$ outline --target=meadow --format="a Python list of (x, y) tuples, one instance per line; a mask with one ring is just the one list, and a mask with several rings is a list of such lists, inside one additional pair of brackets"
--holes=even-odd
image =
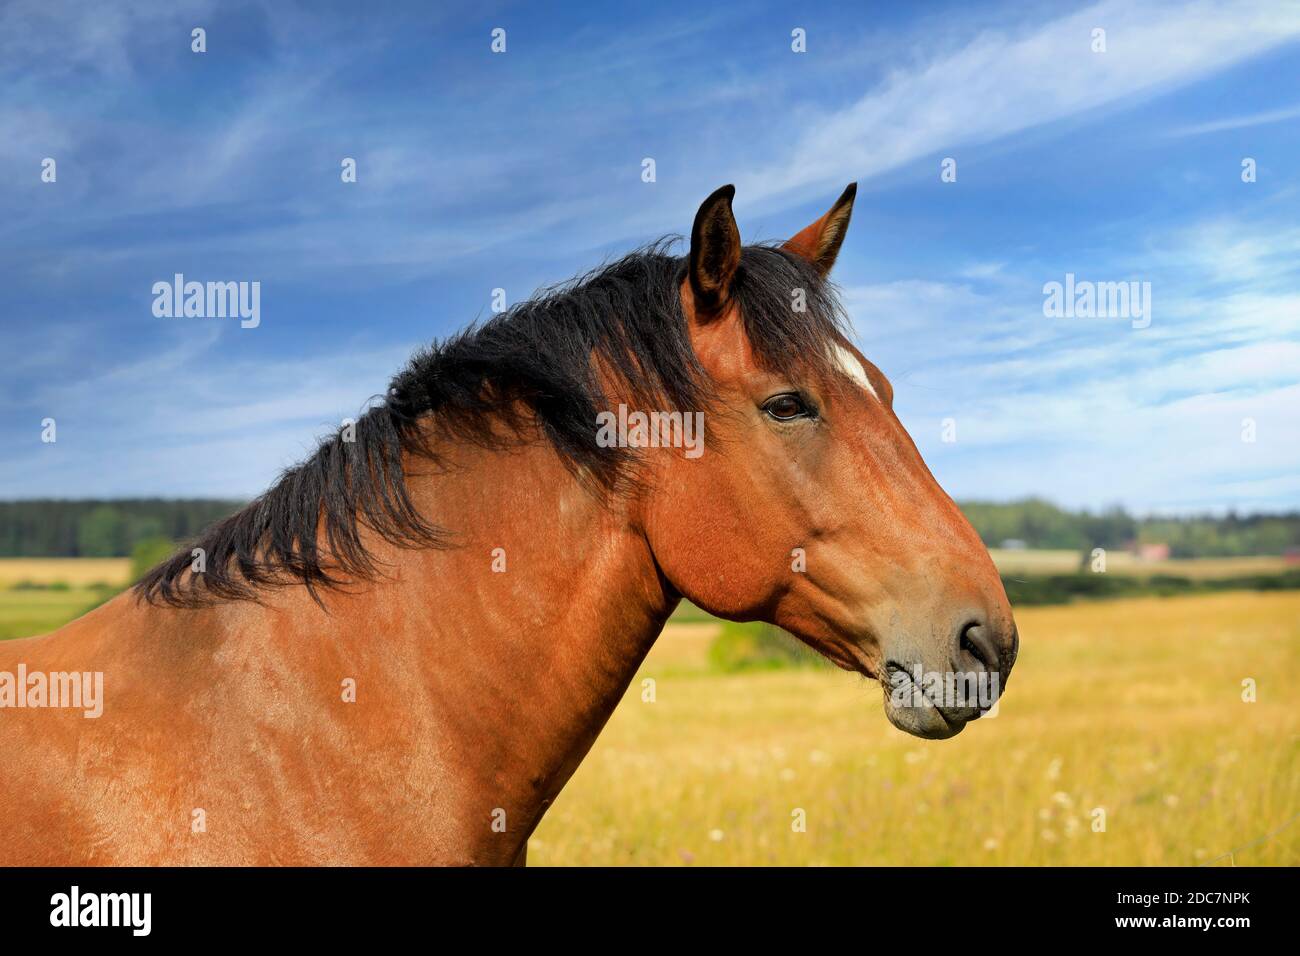
[[(1145, 577), (1164, 575), (1187, 577), (1195, 580), (1281, 573), (1294, 566), (1281, 556), (1258, 556), (1149, 560), (1142, 560), (1127, 551), (1107, 551), (1105, 558), (1107, 573)], [(1012, 550), (994, 548), (990, 552), (999, 571), (1005, 575), (1020, 574), (1032, 575), (1073, 573), (1079, 570), (1081, 553), (1075, 550), (1059, 549)]]
[[(810, 667), (719, 675), (708, 668), (707, 652), (716, 624), (673, 624), (653, 649), (609, 724), (530, 841), (529, 865), (952, 865), (1294, 865), (1300, 862), (1300, 721), (1294, 682), (1300, 671), (1300, 593), (1236, 593), (1085, 603), (1017, 611), (1022, 654), (994, 719), (981, 719), (950, 741), (920, 741), (893, 728), (883, 716), (879, 685), (837, 670)], [(1256, 683), (1257, 702), (1243, 702), (1243, 679)], [(643, 701), (646, 679), (654, 680), (654, 702)]]
[[(529, 865), (946, 865), (1294, 865), (1300, 863), (1300, 721), (1294, 685), (1300, 673), (1300, 591), (1240, 591), (1172, 597), (1145, 597), (1017, 609), (1022, 654), (995, 717), (981, 719), (951, 741), (926, 741), (906, 736), (885, 721), (879, 685), (824, 665), (721, 672), (710, 654), (721, 625), (698, 610), (685, 605), (654, 647), (598, 742), (530, 840)], [(127, 583), (129, 562), (0, 559), (0, 639), (46, 632), (69, 620)], [(1216, 567), (1179, 572), (1214, 577), (1267, 570), (1256, 560), (1216, 559)], [(1058, 573), (1060, 559), (1037, 555), (1039, 573)], [(1243, 701), (1243, 681), (1254, 681), (1255, 702)]]
[(0, 558), (0, 589), (9, 589), (22, 584), (45, 585), (66, 585), (72, 587), (85, 587), (102, 584), (120, 587), (128, 584), (131, 562), (129, 558)]
[(84, 587), (70, 587), (66, 589), (19, 589), (0, 593), (0, 640), (30, 636), (49, 632), (98, 605), (105, 598), (113, 594), (116, 590)]
[(97, 605), (129, 582), (130, 560), (125, 558), (0, 558), (0, 640), (40, 634), (53, 630)]

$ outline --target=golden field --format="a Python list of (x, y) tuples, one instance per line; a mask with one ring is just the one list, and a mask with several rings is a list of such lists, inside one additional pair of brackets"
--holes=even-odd
[(54, 630), (98, 604), (129, 583), (131, 561), (126, 558), (4, 558), (0, 560), (0, 640), (40, 634)]
[[(1295, 865), (1300, 858), (1300, 720), (1296, 684), (1300, 674), (1300, 594), (1235, 592), (1169, 599), (1151, 598), (1019, 610), (1021, 655), (996, 718), (980, 720), (948, 741), (922, 741), (895, 730), (883, 717), (879, 686), (838, 670), (809, 668), (728, 675), (710, 673), (704, 657), (713, 625), (669, 625), (601, 737), (530, 841), (529, 865), (631, 864), (1136, 865)], [(1256, 681), (1258, 702), (1242, 702), (1242, 680)], [(655, 679), (655, 702), (642, 702), (644, 679)], [(1105, 812), (1105, 832), (1093, 832), (1093, 810)], [(796, 809), (806, 816), (806, 833), (792, 830)]]
[[(1143, 560), (1127, 551), (1107, 551), (1105, 558), (1107, 572), (1142, 577), (1161, 575), (1181, 576), (1193, 579), (1219, 579), (1255, 574), (1278, 574), (1296, 566), (1280, 556), (1255, 556), (1156, 560)], [(1070, 574), (1079, 571), (1081, 552), (1074, 550), (1024, 550), (990, 549), (995, 565), (1002, 574)]]
[(0, 589), (10, 588), (17, 584), (26, 583), (46, 585), (60, 583), (75, 587), (102, 584), (123, 587), (129, 582), (131, 563), (130, 558), (0, 558)]
[[(1300, 863), (1300, 592), (1244, 592), (1092, 602), (1017, 610), (1022, 652), (999, 711), (948, 741), (920, 741), (892, 728), (883, 716), (879, 685), (827, 666), (722, 674), (709, 667), (708, 652), (719, 625), (693, 608), (675, 618), (650, 654), (600, 739), (530, 841), (530, 865), (1136, 864), (1293, 865)], [(51, 631), (111, 594), (93, 583), (125, 584), (130, 568), (126, 559), (0, 559), (0, 640)], [(1255, 680), (1258, 702), (1242, 702), (1242, 680)], [(1220, 561), (1209, 560), (1203, 577), (1228, 577)], [(1050, 573), (1051, 557), (1031, 552), (1038, 573)], [(1105, 832), (1093, 832), (1095, 809), (1105, 811)], [(654, 680), (654, 703), (641, 701), (646, 679)], [(807, 820), (804, 833), (792, 829), (796, 810)], [(43, 589), (13, 587), (20, 582), (45, 584)]]
[[(38, 584), (64, 583), (74, 586), (87, 586), (100, 583), (121, 587), (129, 582), (131, 562), (129, 558), (0, 558), (0, 591), (24, 582)], [(1224, 578), (1247, 574), (1268, 574), (1281, 572), (1290, 567), (1282, 557), (1206, 558), (1144, 562), (1125, 552), (1108, 552), (1107, 570), (1114, 573), (1141, 575), (1167, 574), (1196, 578)], [(1079, 570), (1080, 552), (1068, 550), (1012, 550), (992, 549), (991, 553), (1000, 571), (1009, 574), (1068, 574)]]

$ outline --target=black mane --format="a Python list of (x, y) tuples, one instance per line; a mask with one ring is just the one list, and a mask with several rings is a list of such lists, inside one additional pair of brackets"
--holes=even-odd
[[(269, 490), (240, 511), (208, 528), (194, 543), (145, 574), (136, 592), (150, 602), (193, 607), (224, 599), (256, 599), (258, 589), (297, 583), (311, 589), (338, 586), (346, 577), (371, 577), (377, 569), (360, 536), (362, 525), (401, 547), (446, 547), (450, 534), (416, 511), (408, 495), (403, 468), (403, 453), (437, 459), (419, 420), (433, 413), (440, 434), (485, 445), (500, 444), (502, 433), (537, 423), (567, 465), (596, 487), (613, 492), (629, 480), (637, 451), (596, 444), (596, 413), (612, 407), (597, 371), (614, 376), (619, 401), (645, 409), (694, 411), (709, 407), (711, 387), (690, 344), (678, 292), (686, 260), (667, 254), (672, 241), (662, 240), (570, 282), (547, 290), (493, 318), (419, 352), (393, 380), (383, 401), (356, 420), (352, 442), (344, 430), (324, 440), (308, 460), (286, 471)], [(772, 245), (745, 246), (733, 286), (751, 346), (760, 362), (781, 372), (822, 363), (842, 325), (842, 313), (831, 288), (808, 261)], [(204, 549), (206, 566), (203, 574), (190, 574), (191, 546)], [(804, 290), (804, 309), (796, 308), (795, 290)]]

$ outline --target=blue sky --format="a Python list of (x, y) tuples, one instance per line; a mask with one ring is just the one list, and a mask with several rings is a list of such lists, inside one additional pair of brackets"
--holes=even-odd
[[(942, 484), (956, 497), (1004, 500), (1036, 493), (1072, 507), (1120, 503), (1139, 512), (1300, 508), (1300, 3), (846, 5), (788, 4), (372, 4), (197, 2), (114, 4), (11, 0), (0, 5), (0, 337), (5, 367), (0, 386), (0, 496), (252, 496), (384, 386), (412, 349), (488, 313), (494, 287), (516, 300), (663, 233), (686, 233), (699, 201), (723, 182), (737, 184), (736, 213), (746, 240), (783, 239), (822, 213), (850, 180), (861, 183), (852, 227), (835, 271), (862, 349), (894, 381), (897, 409)], [(261, 326), (242, 330), (236, 320), (154, 317), (151, 286), (180, 272), (192, 279), (260, 281)], [(1043, 286), (1069, 273), (1086, 280), (1151, 282), (1152, 323), (1043, 316)], [(357, 159), (358, 182), (340, 182), (342, 158)], [(193, 27), (207, 29), (207, 53), (190, 52)], [(41, 419), (57, 420), (57, 443), (41, 443)], [(43, 158), (57, 160), (57, 182), (41, 182)], [(941, 182), (940, 162), (956, 159), (957, 182)], [(506, 30), (506, 53), (491, 53), (491, 30)], [(791, 51), (793, 29), (806, 30), (807, 53)], [(1256, 182), (1242, 182), (1242, 158), (1256, 160)], [(643, 158), (656, 160), (656, 182), (641, 181)], [(944, 418), (956, 420), (956, 442), (942, 441)], [(1105, 29), (1106, 52), (1093, 52), (1093, 29)], [(1255, 422), (1256, 441), (1242, 442), (1243, 419)]]

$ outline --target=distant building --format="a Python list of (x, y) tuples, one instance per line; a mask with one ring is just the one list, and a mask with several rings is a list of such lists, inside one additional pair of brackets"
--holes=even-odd
[(1164, 561), (1169, 559), (1171, 551), (1168, 543), (1140, 543), (1135, 546), (1133, 553), (1139, 561), (1148, 562)]
[(1286, 564), (1291, 565), (1300, 565), (1300, 547), (1287, 547), (1284, 552), (1284, 559)]
[(1027, 550), (1027, 543), (1022, 539), (1011, 538), (1002, 541), (1000, 547), (1006, 550)]

